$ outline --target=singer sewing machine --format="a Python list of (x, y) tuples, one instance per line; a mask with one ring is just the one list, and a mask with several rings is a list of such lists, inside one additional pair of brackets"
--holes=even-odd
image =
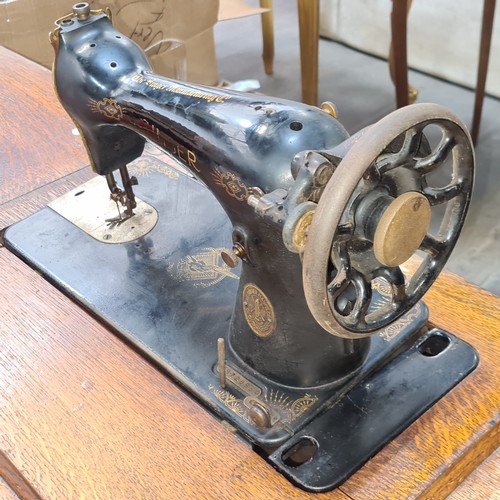
[[(475, 350), (450, 333), (427, 328), (427, 309), (420, 300), (441, 271), (458, 237), (469, 204), (473, 180), (474, 156), (468, 131), (454, 115), (440, 105), (422, 104), (402, 108), (350, 137), (335, 117), (335, 108), (327, 103), (321, 109), (283, 100), (178, 82), (153, 74), (142, 49), (113, 28), (109, 11), (91, 11), (87, 3), (78, 3), (71, 14), (59, 20), (51, 38), (56, 54), (53, 78), (60, 101), (75, 122), (98, 177), (51, 203), (48, 207), (5, 231), (6, 245), (163, 368), (224, 421), (228, 422), (291, 481), (310, 491), (324, 491), (337, 486), (477, 366)], [(148, 140), (183, 165), (183, 171), (140, 157)], [(407, 264), (416, 255), (418, 264)]]

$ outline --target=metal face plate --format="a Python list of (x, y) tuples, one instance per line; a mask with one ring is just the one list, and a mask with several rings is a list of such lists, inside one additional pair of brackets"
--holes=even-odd
[[(116, 203), (110, 199), (109, 190), (104, 177), (96, 177), (76, 188), (50, 203), (49, 207), (89, 235), (101, 242), (111, 244), (121, 244), (134, 241), (147, 235), (155, 226), (158, 220), (158, 213), (155, 208), (136, 197), (137, 206), (134, 210), (135, 215), (127, 219), (114, 221), (120, 214)], [(124, 212), (124, 208), (120, 206), (120, 211)]]

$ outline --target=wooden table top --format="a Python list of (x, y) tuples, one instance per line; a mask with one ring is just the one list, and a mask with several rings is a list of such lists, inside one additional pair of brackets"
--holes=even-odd
[[(294, 487), (172, 381), (7, 250), (0, 247), (0, 497), (5, 498), (69, 498), (74, 496), (108, 498), (301, 498), (309, 495)], [(451, 492), (498, 447), (500, 299), (463, 281), (458, 277), (444, 272), (426, 296), (431, 322), (471, 343), (479, 353), (480, 365), (474, 372), (379, 453), (340, 488), (323, 496), (330, 498), (403, 498), (419, 496), (441, 498)], [(19, 220), (92, 176), (80, 139), (72, 134), (74, 126), (59, 105), (51, 89), (50, 72), (0, 47), (0, 121), (0, 229)], [(498, 455), (492, 455), (476, 473), (473, 490), (486, 498), (500, 485), (492, 481), (491, 470), (497, 473)], [(457, 498), (470, 498), (467, 482), (455, 494)]]

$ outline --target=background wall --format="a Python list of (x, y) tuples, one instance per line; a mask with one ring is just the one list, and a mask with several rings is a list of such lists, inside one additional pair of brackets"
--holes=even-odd
[[(479, 49), (483, 4), (482, 0), (413, 0), (408, 20), (408, 60), (410, 67), (471, 88), (475, 87)], [(392, 0), (321, 0), (320, 31), (323, 36), (345, 43), (350, 46), (387, 59), (390, 43), (390, 15), (392, 7)], [(496, 8), (486, 93), (500, 97), (500, 7)]]

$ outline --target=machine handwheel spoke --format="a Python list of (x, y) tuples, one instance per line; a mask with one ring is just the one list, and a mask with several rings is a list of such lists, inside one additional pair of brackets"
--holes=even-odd
[(350, 261), (345, 242), (336, 242), (332, 247), (332, 249), (330, 258), (333, 265), (334, 274), (333, 278), (329, 283), (327, 288), (330, 294), (333, 295), (343, 288), (349, 282), (351, 268)]
[(391, 288), (392, 292), (392, 296), (393, 302), (397, 304), (401, 303), (405, 300), (406, 296), (406, 289), (405, 278), (404, 274), (399, 266), (391, 267), (386, 266), (382, 266), (374, 272), (374, 277), (382, 278), (387, 281)]
[(403, 144), (401, 148), (398, 152), (383, 155), (375, 161), (375, 166), (380, 176), (391, 170), (400, 166), (414, 164), (416, 160), (414, 160), (420, 148), (422, 140), (422, 127), (413, 127), (406, 131)]
[(416, 161), (414, 168), (421, 174), (426, 174), (431, 172), (441, 165), (446, 159), (456, 144), (456, 141), (449, 131), (443, 129), (443, 134), (440, 142), (434, 151), (429, 155)]
[(370, 280), (351, 265), (345, 242), (333, 245), (331, 257), (335, 276), (328, 285), (329, 300), (336, 312), (342, 316), (346, 322), (352, 324), (365, 323), (365, 318), (371, 302), (372, 294), (372, 289)]
[[(379, 266), (368, 275), (361, 272), (352, 266), (347, 248), (346, 242), (336, 242), (332, 247), (331, 260), (334, 272), (334, 276), (328, 285), (329, 299), (335, 312), (336, 317), (342, 316), (342, 321), (349, 325), (367, 324), (367, 317), (372, 299), (372, 281), (381, 277), (391, 288), (392, 304), (384, 313), (389, 314), (407, 300), (405, 275), (399, 266), (392, 267), (384, 266)], [(368, 254), (365, 258), (369, 258)]]
[(459, 183), (453, 183), (448, 185), (441, 188), (433, 188), (427, 186), (423, 188), (423, 193), (427, 198), (432, 206), (441, 204), (449, 201), (461, 194), (463, 191), (463, 186)]
[(356, 271), (352, 273), (352, 279), (351, 283), (356, 292), (356, 298), (353, 305), (352, 310), (345, 318), (345, 321), (349, 324), (355, 325), (359, 324), (366, 325), (366, 317), (371, 302), (372, 294), (371, 282), (366, 280), (364, 275)]
[(439, 255), (445, 248), (447, 242), (440, 240), (429, 234), (427, 234), (422, 241), (419, 247), (419, 249), (433, 256)]

